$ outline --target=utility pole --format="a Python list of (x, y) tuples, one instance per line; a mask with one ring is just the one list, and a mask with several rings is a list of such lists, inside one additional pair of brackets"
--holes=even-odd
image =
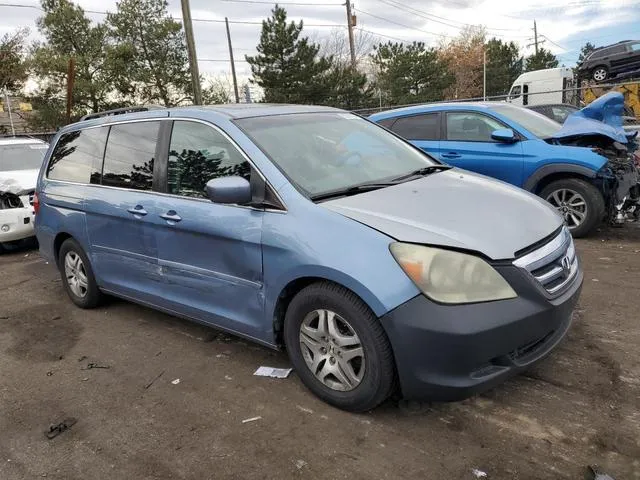
[(486, 87), (486, 77), (487, 69), (486, 50), (486, 43), (483, 47), (483, 98), (485, 102), (487, 100)]
[(350, 0), (346, 0), (347, 23), (348, 29), (348, 33), (350, 49), (351, 65), (354, 70), (356, 66), (356, 61), (355, 50), (353, 29), (354, 25), (354, 17), (352, 13)]
[(8, 93), (6, 88), (5, 86), (4, 92), (7, 106), (9, 119), (12, 133), (12, 136), (16, 137), (15, 136), (15, 131), (12, 114), (11, 105), (11, 101)]
[(236, 74), (234, 60), (229, 24), (227, 16), (225, 18), (226, 28), (228, 43), (232, 75), (234, 88), (235, 100), (236, 103), (239, 103), (239, 95)]
[(182, 12), (186, 38), (188, 55), (192, 80), (193, 93), (195, 105), (202, 105), (202, 98), (200, 81), (198, 65), (194, 38), (192, 21), (189, 3), (189, 0), (181, 0)]
[(75, 57), (70, 57), (68, 64), (67, 87), (66, 110), (66, 119), (68, 124), (71, 123), (71, 116), (73, 100), (73, 93), (75, 77)]
[(538, 54), (538, 37), (536, 21), (534, 18), (534, 29), (533, 27), (534, 33), (534, 37), (535, 51), (536, 57)]

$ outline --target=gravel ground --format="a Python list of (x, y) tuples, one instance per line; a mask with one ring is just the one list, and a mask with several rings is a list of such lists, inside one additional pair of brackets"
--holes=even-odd
[[(43, 478), (56, 479), (268, 479), (301, 478), (324, 479), (474, 479), (473, 468), (486, 472), (489, 479), (582, 479), (587, 465), (595, 463), (618, 480), (640, 479), (640, 342), (638, 286), (640, 282), (640, 227), (605, 231), (577, 243), (585, 270), (585, 283), (572, 328), (561, 346), (537, 367), (486, 394), (459, 403), (422, 405), (388, 402), (371, 413), (356, 415), (333, 409), (310, 395), (294, 374), (283, 380), (251, 376), (258, 365), (288, 366), (287, 355), (114, 298), (98, 310), (84, 311), (73, 306), (64, 293), (56, 271), (31, 249), (0, 255), (0, 480)], [(52, 440), (45, 439), (44, 430), (67, 417), (77, 417), (76, 425)], [(86, 368), (91, 363), (110, 368)]]

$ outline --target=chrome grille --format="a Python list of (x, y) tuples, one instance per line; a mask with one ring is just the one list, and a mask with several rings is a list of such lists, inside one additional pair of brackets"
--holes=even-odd
[(579, 263), (572, 237), (565, 226), (558, 235), (549, 242), (536, 250), (515, 260), (513, 264), (527, 272), (552, 296), (556, 296), (569, 287), (575, 278), (579, 267)]

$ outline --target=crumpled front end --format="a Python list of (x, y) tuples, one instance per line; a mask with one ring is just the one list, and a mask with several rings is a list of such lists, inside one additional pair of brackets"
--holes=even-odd
[(0, 243), (10, 242), (20, 240), (34, 236), (34, 222), (35, 216), (33, 205), (34, 188), (25, 188), (14, 181), (0, 181)]
[(570, 115), (565, 122), (562, 128), (550, 141), (557, 144), (592, 148), (594, 152), (606, 158), (608, 162), (598, 171), (596, 179), (607, 201), (607, 217), (613, 223), (620, 224), (626, 221), (637, 220), (640, 214), (640, 176), (638, 172), (640, 158), (637, 154), (638, 144), (637, 132), (626, 132), (623, 127), (624, 97), (620, 92), (609, 92), (581, 110)]

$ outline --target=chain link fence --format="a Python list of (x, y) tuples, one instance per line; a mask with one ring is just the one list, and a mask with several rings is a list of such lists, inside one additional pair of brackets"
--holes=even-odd
[(537, 107), (559, 105), (569, 105), (579, 108), (586, 106), (597, 98), (611, 91), (620, 91), (625, 97), (625, 115), (640, 118), (640, 81), (574, 86), (570, 85), (566, 88), (553, 90), (533, 91), (531, 87), (523, 89), (512, 89), (511, 94), (487, 97), (481, 97), (447, 100), (436, 102), (424, 102), (400, 105), (391, 105), (351, 110), (355, 113), (365, 116), (390, 109), (444, 102), (450, 103), (492, 101), (506, 102), (525, 107)]

